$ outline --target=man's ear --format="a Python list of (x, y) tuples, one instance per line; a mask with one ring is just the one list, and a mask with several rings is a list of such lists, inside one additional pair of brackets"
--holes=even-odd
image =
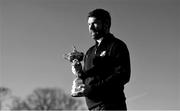
[(106, 20), (105, 22), (104, 20), (103, 27), (106, 32), (109, 31), (109, 24), (110, 24), (108, 20)]

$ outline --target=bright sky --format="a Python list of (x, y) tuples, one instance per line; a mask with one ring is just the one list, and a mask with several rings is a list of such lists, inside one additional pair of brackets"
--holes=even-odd
[(14, 93), (16, 95), (23, 97), (31, 93), (36, 87), (58, 87), (63, 89), (69, 94), (74, 77), (71, 71), (70, 63), (63, 59), (62, 54), (72, 51), (72, 44), (76, 45), (79, 50), (85, 52), (94, 42), (90, 37), (88, 33), (87, 18), (87, 13), (96, 8), (103, 8), (109, 11), (112, 17), (112, 26), (111, 30), (114, 35), (126, 43), (130, 51), (132, 72), (131, 81), (126, 86), (125, 91), (127, 99), (128, 109), (145, 109), (149, 110), (154, 109), (180, 109), (180, 93), (179, 81), (180, 67), (179, 63), (180, 55), (179, 35), (180, 15), (180, 2), (177, 0), (90, 0), (10, 0), (0, 0), (0, 72), (0, 85), (10, 88)]

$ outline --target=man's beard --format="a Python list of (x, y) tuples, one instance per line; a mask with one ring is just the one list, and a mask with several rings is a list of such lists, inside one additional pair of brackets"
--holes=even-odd
[[(95, 40), (97, 40), (103, 37), (105, 33), (104, 32), (103, 30), (98, 30), (100, 31), (95, 31), (91, 32), (91, 37)], [(92, 33), (93, 33), (93, 34), (92, 35)]]

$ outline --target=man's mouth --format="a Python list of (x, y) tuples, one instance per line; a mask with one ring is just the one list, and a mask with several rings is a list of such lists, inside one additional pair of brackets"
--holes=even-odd
[(95, 35), (99, 32), (94, 31), (91, 31), (91, 35)]

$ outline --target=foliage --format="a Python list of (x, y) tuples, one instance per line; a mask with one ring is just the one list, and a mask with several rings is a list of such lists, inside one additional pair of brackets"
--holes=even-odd
[[(56, 88), (37, 88), (29, 95), (23, 100), (21, 98), (14, 96), (10, 96), (11, 98), (11, 102), (7, 105), (10, 110), (47, 110), (57, 110), (55, 111), (64, 110), (75, 110), (86, 109), (82, 107), (84, 106), (83, 105), (82, 101), (76, 98), (73, 98), (65, 93), (63, 90)], [(0, 101), (2, 103), (5, 101)], [(1, 109), (3, 109), (3, 107), (1, 107), (0, 108)], [(0, 107), (1, 105), (1, 103), (0, 102)], [(1, 92), (0, 94), (2, 95)]]
[(4, 87), (0, 87), (0, 108), (1, 110), (4, 106), (3, 103), (6, 99), (7, 101), (7, 99), (11, 93), (11, 90), (8, 88)]

